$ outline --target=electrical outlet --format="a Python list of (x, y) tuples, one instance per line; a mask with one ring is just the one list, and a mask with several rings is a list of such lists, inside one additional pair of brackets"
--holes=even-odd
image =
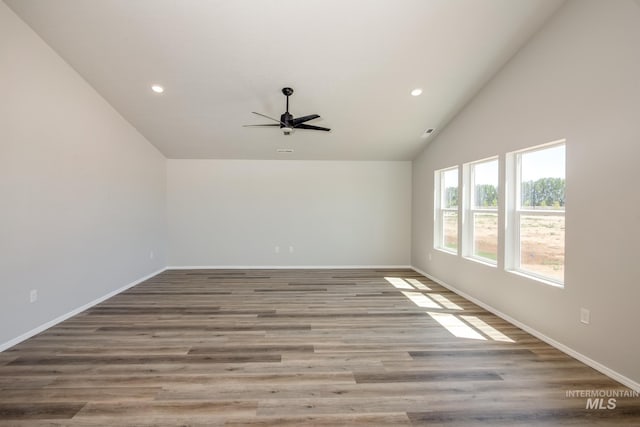
[(38, 297), (38, 291), (34, 289), (35, 290), (31, 290), (29, 294), (29, 299), (30, 303), (33, 303), (37, 301)]
[(292, 253), (294, 252), (294, 248), (293, 246), (289, 246), (289, 252)]
[(275, 246), (274, 249), (275, 253), (279, 253), (280, 252), (280, 248), (279, 246)]
[(580, 322), (584, 324), (589, 324), (590, 322), (590, 310), (589, 310), (585, 308), (581, 308), (580, 311)]
[(154, 259), (154, 251), (150, 251), (149, 256), (150, 259)]
[(432, 254), (430, 251), (428, 254), (428, 260), (431, 261), (432, 259)]

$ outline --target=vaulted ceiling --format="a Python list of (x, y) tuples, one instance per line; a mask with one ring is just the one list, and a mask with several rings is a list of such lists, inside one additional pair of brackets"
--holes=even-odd
[[(411, 160), (519, 48), (546, 22), (563, 0), (179, 0), (3, 0), (119, 112), (168, 158)], [(331, 133), (298, 129), (287, 137), (277, 127), (247, 128), (241, 125), (269, 122), (251, 113), (255, 111), (278, 118), (285, 108), (281, 87), (294, 87), (289, 110), (295, 117), (316, 113), (322, 117), (308, 123), (332, 128)], [(150, 90), (153, 84), (161, 84), (166, 90), (160, 95)], [(295, 152), (283, 155), (276, 153), (277, 148), (292, 148)], [(422, 88), (422, 95), (415, 97), (409, 94), (413, 88)], [(427, 128), (437, 129), (431, 137), (422, 137)]]

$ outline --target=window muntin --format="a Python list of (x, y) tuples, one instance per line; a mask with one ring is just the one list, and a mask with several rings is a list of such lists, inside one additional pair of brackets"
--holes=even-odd
[(511, 222), (511, 257), (510, 269), (535, 278), (539, 278), (560, 285), (564, 285), (565, 225), (565, 167), (566, 159), (564, 142), (558, 143), (512, 153), (515, 170), (514, 201)]
[(480, 161), (465, 165), (467, 191), (465, 204), (466, 208), (464, 249), (467, 256), (493, 265), (497, 265), (498, 249), (498, 213), (499, 203), (498, 199), (499, 181), (499, 166), (497, 158)]
[(459, 221), (458, 208), (459, 199), (458, 178), (458, 167), (436, 171), (436, 202), (435, 235), (434, 245), (436, 248), (457, 254), (458, 250), (458, 225)]

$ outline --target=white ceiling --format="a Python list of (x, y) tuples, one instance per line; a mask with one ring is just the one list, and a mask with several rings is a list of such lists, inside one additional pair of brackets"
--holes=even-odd
[[(410, 160), (430, 141), (420, 137), (425, 128), (441, 129), (479, 89), (561, 5), (560, 0), (94, 0), (4, 0), (27, 23), (153, 144), (169, 158)], [(290, 111), (295, 117), (315, 113), (323, 117), (308, 123), (333, 128), (331, 133), (300, 130), (286, 137), (276, 128), (245, 128), (241, 125), (269, 122), (250, 113), (254, 110), (277, 118), (284, 110), (283, 86), (292, 86), (296, 91), (290, 99)], [(162, 84), (166, 90), (161, 96), (149, 90), (152, 83)], [(294, 154), (277, 154), (276, 148), (294, 148)], [(425, 92), (414, 98), (408, 93), (418, 86)]]

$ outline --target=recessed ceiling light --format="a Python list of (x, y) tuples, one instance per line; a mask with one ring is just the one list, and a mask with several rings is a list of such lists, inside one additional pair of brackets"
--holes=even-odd
[(412, 96), (417, 96), (421, 95), (423, 91), (422, 90), (421, 88), (416, 88), (412, 90), (411, 93)]
[(162, 93), (164, 92), (164, 88), (162, 86), (155, 84), (157, 85), (152, 85), (151, 88), (155, 93)]

